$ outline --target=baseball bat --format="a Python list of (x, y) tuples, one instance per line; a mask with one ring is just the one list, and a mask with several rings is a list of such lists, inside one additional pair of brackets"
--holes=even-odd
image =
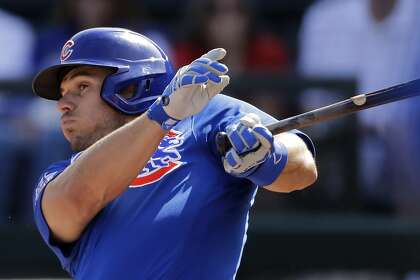
[[(364, 94), (360, 94), (336, 103), (281, 120), (277, 122), (267, 125), (267, 127), (273, 135), (288, 131), (294, 129), (304, 128), (315, 124), (321, 122), (348, 115), (355, 112), (393, 102), (420, 95), (420, 78), (412, 81), (400, 84), (387, 88)], [(231, 144), (225, 132), (219, 132), (216, 136), (217, 149), (221, 155), (225, 155), (227, 151), (231, 148)]]

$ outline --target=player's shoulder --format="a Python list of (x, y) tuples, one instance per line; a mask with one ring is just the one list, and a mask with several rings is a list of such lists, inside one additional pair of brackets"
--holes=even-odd
[(217, 104), (227, 106), (252, 106), (252, 105), (244, 101), (234, 97), (223, 94), (219, 94), (215, 96), (209, 104)]
[(231, 117), (239, 114), (244, 102), (236, 98), (220, 94), (219, 94), (212, 98), (212, 99), (202, 111), (193, 117), (195, 124), (197, 125), (199, 124), (206, 125), (210, 123), (217, 123), (226, 118), (227, 117)]
[(253, 113), (258, 115), (261, 119), (263, 124), (271, 123), (276, 120), (274, 118), (263, 111), (254, 106), (247, 102), (240, 100), (236, 98), (221, 94), (218, 94), (212, 99), (203, 111), (198, 114), (194, 117), (196, 124), (201, 124), (206, 125), (209, 123), (213, 123), (228, 122), (239, 118), (244, 115), (248, 113)]
[(222, 94), (217, 94), (211, 101), (208, 105), (203, 111), (203, 115), (215, 114), (220, 113), (225, 113), (229, 110), (229, 113), (242, 111), (246, 112), (247, 111), (256, 109), (256, 107), (246, 102), (236, 98)]
[(44, 170), (43, 174), (48, 174), (63, 170), (70, 164), (70, 161), (68, 160), (64, 160), (56, 162), (55, 162), (51, 164)]
[(39, 178), (39, 179), (34, 192), (34, 203), (36, 203), (39, 199), (41, 193), (48, 183), (50, 182), (66, 169), (80, 154), (79, 152), (79, 154), (75, 154), (70, 157), (69, 159), (56, 162), (51, 164), (44, 170)]
[(236, 98), (222, 94), (217, 94), (208, 104), (208, 105), (205, 110), (209, 109), (212, 110), (219, 110), (225, 108), (229, 108), (239, 106), (243, 101), (240, 100)]

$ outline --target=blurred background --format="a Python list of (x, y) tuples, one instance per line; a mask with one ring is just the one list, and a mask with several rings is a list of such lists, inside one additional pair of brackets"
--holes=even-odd
[[(229, 50), (225, 62), (230, 68), (232, 81), (225, 93), (247, 101), (280, 119), (338, 101), (358, 93), (369, 92), (420, 77), (420, 0), (206, 0), (185, 1), (165, 0), (37, 0), (0, 0), (0, 278), (66, 278), (57, 260), (42, 241), (33, 225), (31, 195), (39, 174), (51, 163), (68, 157), (70, 150), (60, 131), (58, 114), (54, 103), (35, 98), (31, 90), (31, 79), (42, 68), (57, 62), (62, 45), (75, 33), (83, 29), (98, 26), (116, 26), (129, 28), (149, 36), (168, 53), (176, 67), (182, 66), (213, 47), (223, 47)], [(316, 145), (319, 179), (315, 185), (305, 190), (288, 194), (277, 194), (261, 190), (252, 209), (248, 240), (237, 279), (336, 280), (400, 279), (420, 280), (420, 122), (419, 97), (366, 111), (305, 129)]]

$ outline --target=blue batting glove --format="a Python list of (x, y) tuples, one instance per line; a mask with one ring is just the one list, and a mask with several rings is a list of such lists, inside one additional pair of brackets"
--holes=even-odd
[(215, 95), (221, 92), (229, 84), (229, 78), (226, 74), (228, 70), (227, 66), (219, 62), (227, 53), (224, 49), (221, 48), (212, 50), (198, 59), (194, 60), (190, 65), (185, 66), (178, 70), (175, 76), (165, 89), (161, 97), (156, 100), (148, 110), (147, 115), (150, 119), (155, 121), (165, 129), (169, 129), (176, 125), (179, 121), (197, 113), (201, 111)]
[(236, 177), (245, 178), (249, 179), (255, 184), (261, 186), (269, 185), (275, 181), (285, 167), (287, 160), (287, 150), (282, 143), (274, 141), (274, 137), (268, 129), (262, 125), (258, 116), (254, 114), (247, 114), (237, 122), (228, 126), (226, 129), (227, 136), (232, 145), (232, 147), (223, 158), (224, 167), (227, 172)]

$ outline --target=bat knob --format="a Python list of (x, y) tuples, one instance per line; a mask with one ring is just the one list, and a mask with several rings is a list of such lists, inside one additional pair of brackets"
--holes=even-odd
[(231, 145), (226, 133), (224, 132), (218, 132), (216, 136), (216, 143), (217, 149), (220, 155), (223, 156), (225, 155), (227, 151), (231, 148)]

